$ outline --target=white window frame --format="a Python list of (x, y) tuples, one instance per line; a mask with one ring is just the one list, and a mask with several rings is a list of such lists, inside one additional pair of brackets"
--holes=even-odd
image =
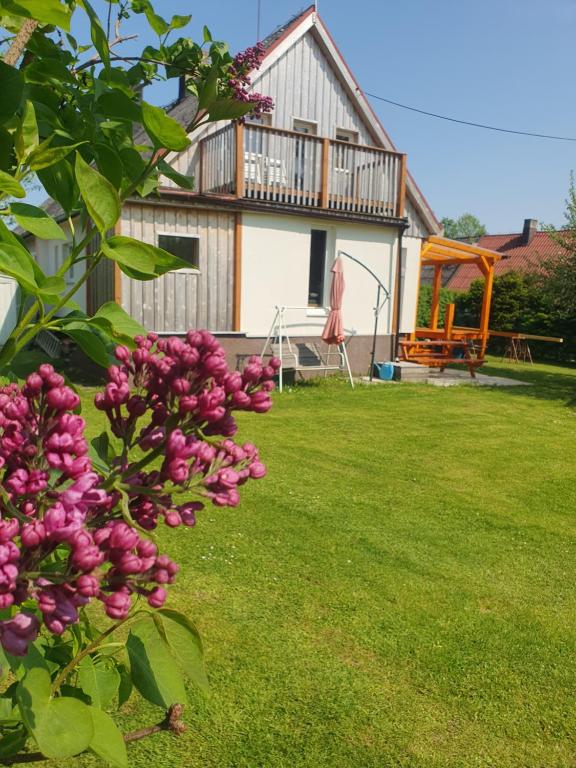
[(160, 248), (159, 242), (160, 236), (171, 237), (178, 237), (194, 239), (198, 241), (198, 257), (199, 265), (198, 269), (189, 267), (172, 270), (164, 274), (172, 273), (200, 275), (202, 272), (200, 266), (201, 259), (200, 257), (201, 239), (199, 234), (191, 233), (170, 232), (162, 231), (156, 231), (156, 246)]
[(318, 136), (318, 121), (303, 118), (294, 116), (292, 116), (292, 131), (299, 132), (295, 126), (295, 123), (304, 123), (315, 128), (315, 133), (308, 133), (300, 132), (305, 136)]
[[(351, 144), (355, 145), (359, 144), (359, 132), (352, 129), (338, 128), (338, 126), (335, 130), (335, 136), (336, 140), (342, 141), (346, 141)], [(346, 140), (344, 139), (338, 139), (337, 136), (338, 133), (348, 135), (350, 138)]]
[(260, 117), (256, 118), (252, 116), (246, 118), (246, 123), (250, 125), (261, 125), (268, 127), (272, 127), (272, 113), (262, 113)]

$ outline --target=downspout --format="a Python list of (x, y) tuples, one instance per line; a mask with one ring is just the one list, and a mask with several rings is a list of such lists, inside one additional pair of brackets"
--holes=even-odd
[(409, 226), (409, 222), (405, 222), (400, 225), (398, 233), (396, 276), (396, 286), (394, 302), (394, 330), (392, 350), (392, 360), (396, 361), (398, 357), (400, 336), (401, 318), (402, 280), (402, 249), (403, 233)]

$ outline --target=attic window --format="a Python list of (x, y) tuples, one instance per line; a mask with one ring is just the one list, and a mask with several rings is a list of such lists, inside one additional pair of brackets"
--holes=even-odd
[(158, 234), (158, 247), (185, 261), (188, 264), (190, 269), (198, 270), (200, 263), (199, 254), (200, 256), (199, 241), (198, 236), (184, 235)]
[(251, 124), (261, 125), (271, 127), (272, 123), (272, 115), (269, 113), (262, 113), (259, 117), (253, 116), (246, 117), (246, 121)]
[(343, 141), (355, 144), (359, 144), (359, 137), (358, 132), (346, 129), (336, 128), (336, 140)]

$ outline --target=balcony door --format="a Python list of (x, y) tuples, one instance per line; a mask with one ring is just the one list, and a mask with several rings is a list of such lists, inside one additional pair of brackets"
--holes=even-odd
[[(305, 177), (306, 165), (312, 161), (310, 150), (310, 143), (304, 140), (296, 139), (295, 144), (294, 184), (294, 188), (299, 191), (304, 191), (305, 185), (304, 181)], [(307, 135), (317, 135), (317, 125), (315, 122), (298, 119), (293, 119), (293, 131)]]

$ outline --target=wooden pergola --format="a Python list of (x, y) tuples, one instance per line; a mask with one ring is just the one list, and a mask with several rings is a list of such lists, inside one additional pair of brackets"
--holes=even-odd
[[(466, 365), (473, 377), (475, 368), (483, 364), (489, 337), (489, 321), (494, 273), (494, 264), (502, 257), (499, 253), (473, 245), (441, 237), (432, 236), (423, 243), (421, 254), (421, 266), (430, 266), (434, 267), (433, 287), (429, 327), (417, 328), (408, 339), (400, 342), (401, 353), (404, 360), (442, 368), (451, 363), (460, 363)], [(483, 276), (485, 281), (482, 305), (478, 328), (467, 328), (454, 326), (454, 304), (447, 304), (443, 327), (439, 327), (439, 309), (443, 267), (459, 265), (463, 263), (472, 263), (478, 267), (479, 276)]]

